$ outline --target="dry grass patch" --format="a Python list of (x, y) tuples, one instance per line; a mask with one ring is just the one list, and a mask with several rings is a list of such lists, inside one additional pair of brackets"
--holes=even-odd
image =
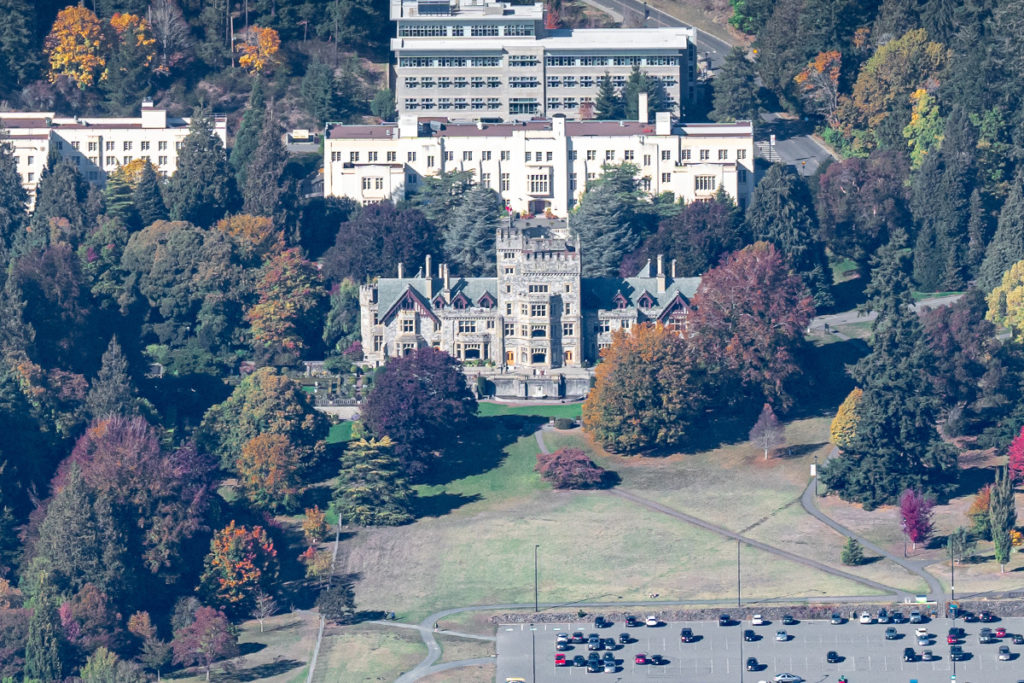
[(495, 680), (496, 672), (496, 664), (487, 664), (487, 665), (459, 668), (441, 672), (419, 679), (421, 683), (491, 683)]
[(494, 625), (491, 621), (491, 613), (486, 611), (465, 611), (452, 614), (439, 620), (440, 629), (487, 636), (495, 636), (496, 630)]
[(318, 661), (317, 677), (327, 681), (343, 681), (350, 683), (393, 681), (403, 673), (415, 667), (426, 655), (427, 651), (418, 631), (392, 628), (370, 624), (363, 624), (334, 629), (330, 635), (325, 634)]
[(495, 642), (463, 638), (441, 634), (437, 634), (436, 639), (442, 649), (442, 655), (437, 663), (442, 663), (493, 656), (496, 654)]

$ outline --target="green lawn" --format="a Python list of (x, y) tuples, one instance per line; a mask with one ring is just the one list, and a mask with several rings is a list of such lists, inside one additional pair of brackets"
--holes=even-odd
[(560, 404), (518, 405), (513, 405), (485, 402), (479, 402), (478, 415), (482, 417), (487, 417), (507, 415), (517, 415), (559, 418), (579, 419), (581, 415), (582, 403)]
[(925, 292), (913, 291), (912, 294), (914, 301), (926, 301), (932, 299), (949, 296), (963, 294), (963, 292), (956, 291), (938, 292)]
[(325, 634), (318, 661), (316, 679), (326, 681), (342, 681), (350, 683), (393, 681), (403, 673), (411, 669), (427, 655), (426, 647), (417, 631), (370, 624), (361, 624), (337, 629), (330, 635)]
[(351, 440), (353, 423), (352, 421), (346, 420), (331, 426), (326, 441), (328, 444), (343, 443)]

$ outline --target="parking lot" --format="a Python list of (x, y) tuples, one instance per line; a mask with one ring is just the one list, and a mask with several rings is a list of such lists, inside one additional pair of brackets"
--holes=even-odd
[[(939, 619), (923, 624), (895, 624), (899, 639), (885, 640), (886, 625), (849, 622), (834, 626), (827, 621), (807, 621), (786, 627), (776, 622), (754, 627), (748, 622), (723, 627), (713, 622), (672, 622), (653, 627), (626, 628), (623, 623), (614, 623), (609, 627), (595, 630), (593, 620), (565, 623), (499, 625), (497, 633), (497, 681), (504, 683), (506, 677), (520, 677), (529, 683), (548, 683), (602, 679), (623, 683), (637, 681), (662, 681), (703, 683), (772, 681), (776, 674), (788, 671), (810, 682), (834, 682), (844, 674), (850, 683), (944, 682), (971, 683), (1014, 683), (1024, 680), (1024, 645), (1013, 645), (1008, 637), (991, 644), (978, 644), (978, 633), (982, 627), (1004, 627), (1008, 633), (1024, 633), (1024, 618), (1008, 618), (989, 624), (955, 622), (967, 633), (961, 645), (970, 658), (956, 663), (955, 680), (946, 637), (952, 620)], [(618, 639), (619, 633), (628, 632), (633, 641), (612, 651), (617, 661), (616, 673), (588, 673), (586, 667), (554, 667), (556, 634), (575, 631)], [(912, 646), (919, 657), (926, 648), (939, 658), (935, 661), (903, 662), (903, 651)], [(635, 654), (661, 654), (667, 662), (659, 666), (635, 664)], [(570, 645), (563, 653), (570, 662), (576, 655), (588, 656), (587, 643)], [(919, 646), (914, 633), (918, 626), (925, 626), (933, 637), (929, 646)], [(680, 632), (683, 627), (692, 628), (696, 642), (681, 643)], [(1009, 645), (1012, 660), (999, 662), (997, 654), (1000, 645)], [(761, 666), (759, 671), (745, 671), (745, 661), (754, 656)], [(826, 652), (834, 649), (842, 659), (834, 664), (826, 663)], [(754, 629), (757, 641), (743, 642), (743, 630)], [(778, 629), (784, 629), (789, 637), (785, 642), (775, 640)]]

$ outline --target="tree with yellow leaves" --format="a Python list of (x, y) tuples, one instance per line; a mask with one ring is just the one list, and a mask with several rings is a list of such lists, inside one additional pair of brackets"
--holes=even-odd
[(278, 253), (284, 248), (284, 233), (276, 227), (270, 217), (245, 214), (235, 214), (222, 219), (215, 224), (214, 228), (231, 236), (234, 240), (245, 260), (259, 261)]
[(909, 96), (913, 104), (910, 123), (903, 129), (903, 136), (907, 140), (910, 151), (911, 167), (913, 171), (919, 169), (924, 162), (926, 156), (930, 151), (939, 147), (943, 139), (943, 133), (945, 122), (940, 114), (937, 101), (924, 88), (920, 88)]
[(994, 288), (987, 296), (988, 310), (986, 314), (986, 319), (998, 325), (1004, 326), (1010, 330), (1014, 339), (1020, 341), (1020, 334), (1024, 329), (1024, 261), (1019, 261), (1013, 265), (1003, 275), (1001, 284)]
[(110, 173), (110, 177), (117, 178), (121, 180), (130, 187), (133, 192), (138, 186), (144, 172), (145, 167), (149, 166), (153, 168), (154, 172), (158, 172), (156, 168), (149, 160), (142, 158), (136, 158), (126, 164), (117, 166), (115, 170)]
[(834, 419), (831, 424), (830, 433), (832, 443), (841, 449), (845, 448), (855, 434), (858, 419), (857, 408), (863, 396), (863, 391), (859, 388), (854, 388), (840, 406)]
[(66, 7), (59, 12), (45, 41), (45, 51), (48, 56), (50, 69), (48, 77), (51, 82), (56, 82), (61, 76), (66, 76), (81, 89), (94, 85), (98, 73), (102, 71), (106, 63), (104, 55), (107, 43), (102, 24), (96, 15), (86, 7)]
[(109, 19), (111, 49), (101, 80), (112, 113), (125, 115), (133, 112), (149, 91), (151, 68), (156, 52), (156, 40), (152, 37), (149, 23), (142, 17), (127, 13), (116, 13)]
[(264, 73), (277, 62), (277, 54), (280, 48), (280, 39), (277, 31), (271, 28), (263, 28), (254, 26), (250, 29), (247, 40), (239, 44), (237, 50), (242, 53), (238, 64), (253, 74)]
[(245, 496), (254, 508), (274, 512), (295, 510), (300, 496), (306, 488), (305, 475), (309, 467), (302, 460), (302, 450), (293, 448), (287, 436), (276, 433), (265, 433), (252, 438), (243, 445), (237, 464), (241, 486)]
[(837, 113), (839, 102), (839, 80), (841, 64), (841, 53), (837, 51), (828, 51), (820, 53), (806, 65), (804, 69), (795, 76), (794, 80), (800, 87), (801, 96), (812, 110), (824, 116), (828, 124), (833, 127), (838, 125)]

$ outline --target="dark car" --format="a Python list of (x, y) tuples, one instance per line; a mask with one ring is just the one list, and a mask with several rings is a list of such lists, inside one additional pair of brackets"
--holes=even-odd
[(582, 631), (577, 631), (572, 633), (571, 640), (572, 643), (581, 644), (587, 642)]
[(757, 636), (753, 629), (744, 629), (743, 635), (744, 641), (752, 642), (757, 640)]
[(662, 655), (658, 654), (654, 654), (650, 656), (650, 664), (658, 666), (658, 665), (662, 665), (666, 663)]
[(627, 633), (620, 633), (617, 641), (621, 644), (626, 644), (632, 642), (632, 637)]
[(791, 625), (795, 625), (797, 622), (792, 615), (787, 614), (782, 617), (782, 624), (787, 626)]
[[(1012, 634), (1012, 643), (1018, 645), (1024, 644), (1024, 635), (1017, 633), (1019, 634)], [(1010, 637), (1009, 635), (1008, 633), (1008, 637)]]
[(680, 633), (681, 642), (689, 643), (694, 641), (694, 635), (692, 629), (683, 627)]
[(834, 625), (838, 625), (843, 623), (843, 618), (841, 614), (837, 613), (832, 613), (830, 623)]
[(718, 620), (719, 626), (728, 626), (732, 623), (731, 618), (728, 614), (720, 614)]
[(567, 641), (561, 640), (556, 640), (556, 651), (565, 651), (570, 647)]
[(614, 638), (604, 638), (601, 639), (603, 647), (607, 650), (614, 650), (617, 646)]
[(641, 625), (640, 621), (636, 617), (628, 614), (625, 618), (625, 625), (628, 627), (637, 627)]
[(972, 612), (968, 611), (962, 611), (961, 616), (962, 620), (966, 623), (974, 623), (978, 621), (978, 616)]
[(588, 656), (588, 662), (600, 661), (600, 655), (596, 652), (591, 652)]
[(960, 645), (953, 645), (950, 649), (950, 657), (952, 661), (961, 661), (965, 659), (965, 653)]
[(605, 652), (605, 653), (602, 659), (606, 662), (611, 661), (611, 662), (615, 662), (616, 660), (615, 656), (610, 652)]
[(979, 643), (984, 644), (994, 642), (995, 639), (991, 629), (986, 627), (979, 630)]
[(988, 611), (982, 611), (979, 617), (980, 622), (989, 623), (996, 621), (996, 618), (994, 614)]
[(906, 622), (906, 620), (902, 613), (897, 611), (895, 611), (890, 613), (890, 618), (893, 624), (901, 624)]
[(827, 663), (839, 663), (841, 659), (836, 651), (828, 651), (826, 655), (826, 659)]
[(893, 640), (898, 639), (899, 635), (895, 627), (890, 626), (886, 628), (885, 633), (885, 640)]
[(604, 664), (599, 660), (588, 662), (587, 667), (587, 673), (602, 673), (604, 670)]
[(903, 662), (912, 662), (916, 661), (917, 657), (915, 652), (913, 648), (908, 647), (904, 648), (903, 655)]
[(594, 620), (594, 628), (599, 629), (605, 628), (611, 625), (603, 616), (596, 616)]
[(573, 666), (578, 667), (584, 667), (587, 661), (585, 657), (581, 655), (577, 655), (573, 657)]
[(758, 661), (755, 657), (749, 657), (746, 661), (746, 671), (757, 671), (760, 669), (760, 665)]

